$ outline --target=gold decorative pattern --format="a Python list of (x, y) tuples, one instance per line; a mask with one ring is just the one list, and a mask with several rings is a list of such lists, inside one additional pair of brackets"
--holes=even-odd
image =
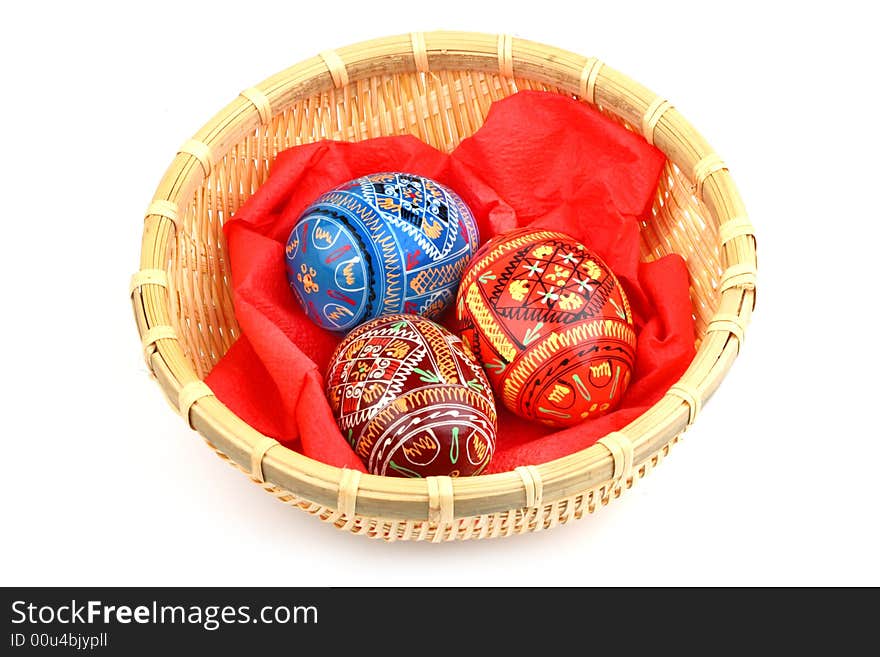
[(433, 324), (426, 322), (421, 328), (427, 340), (432, 344), (434, 348), (430, 353), (436, 358), (440, 376), (445, 382), (451, 384), (464, 383), (459, 380), (459, 374), (452, 351), (440, 330)]
[(634, 348), (636, 343), (635, 331), (630, 325), (620, 320), (603, 318), (582, 323), (566, 330), (552, 333), (545, 339), (526, 350), (505, 379), (502, 393), (505, 401), (509, 406), (515, 406), (516, 400), (524, 384), (540, 366), (546, 362), (562, 349), (571, 347), (588, 339), (611, 338), (623, 341)]
[(504, 333), (494, 319), (489, 309), (486, 305), (476, 285), (471, 284), (466, 293), (466, 303), (476, 323), (480, 328), (500, 355), (509, 362), (513, 361), (516, 355), (516, 348)]
[(409, 283), (410, 288), (418, 295), (424, 294), (432, 289), (443, 286), (451, 282), (460, 278), (461, 274), (467, 263), (466, 259), (461, 259), (457, 261), (443, 266), (423, 270), (411, 279)]
[(495, 246), (488, 252), (470, 266), (461, 283), (461, 288), (464, 289), (487, 267), (495, 261), (501, 255), (509, 251), (539, 239), (567, 239), (567, 235), (554, 231), (538, 231), (536, 232), (528, 232), (501, 242)]

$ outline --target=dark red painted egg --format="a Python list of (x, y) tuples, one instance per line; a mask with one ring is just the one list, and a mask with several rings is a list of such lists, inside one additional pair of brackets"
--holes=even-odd
[(496, 434), (496, 413), (491, 388), (483, 370), (457, 336), (430, 320), (414, 314), (395, 314), (380, 317), (359, 326), (346, 335), (331, 357), (326, 379), (326, 391), (330, 405), (341, 431), (371, 473), (388, 476), (421, 477), (441, 475), (460, 476), (479, 474), (489, 462), (495, 450)]

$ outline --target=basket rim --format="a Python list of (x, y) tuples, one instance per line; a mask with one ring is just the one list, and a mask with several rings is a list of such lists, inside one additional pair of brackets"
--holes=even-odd
[[(140, 266), (131, 287), (131, 298), (147, 364), (169, 401), (215, 450), (260, 482), (279, 488), (311, 503), (359, 517), (450, 524), (456, 519), (531, 508), (595, 490), (611, 491), (627, 486), (645, 471), (645, 466), (692, 424), (699, 411), (717, 389), (737, 355), (754, 306), (756, 263), (754, 233), (729, 170), (692, 125), (667, 101), (596, 59), (517, 37), (470, 32), (440, 31), (383, 37), (328, 51), (289, 67), (246, 90), (213, 117), (179, 151), (164, 174), (145, 217)], [(168, 247), (175, 234), (178, 212), (186, 207), (209, 173), (213, 158), (222, 158), (232, 146), (297, 99), (334, 88), (340, 89), (371, 74), (445, 70), (474, 70), (548, 83), (617, 115), (666, 154), (667, 158), (685, 174), (721, 232), (721, 297), (716, 313), (687, 371), (662, 399), (627, 426), (580, 451), (546, 462), (501, 473), (462, 478), (403, 479), (366, 474), (352, 478), (348, 471), (318, 461), (268, 440), (222, 404), (199, 378), (171, 327), (172, 306), (162, 276), (168, 268)]]

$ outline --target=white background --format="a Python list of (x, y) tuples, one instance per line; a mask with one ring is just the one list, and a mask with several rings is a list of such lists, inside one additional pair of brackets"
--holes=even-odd
[[(79, 2), (44, 6), (20, 2), (5, 10), (2, 56), (2, 252), (2, 439), (0, 581), (3, 585), (774, 585), (880, 585), (878, 383), (877, 312), (878, 182), (877, 24), (853, 2), (817, 3), (784, 10), (771, 3), (648, 2), (606, 3), (556, 2), (260, 2), (146, 3), (135, 8)], [(447, 544), (383, 543), (343, 533), (276, 501), (213, 455), (173, 411), (145, 370), (127, 296), (128, 277), (138, 268), (143, 212), (177, 148), (242, 89), (322, 50), (388, 34), (435, 29), (504, 32), (598, 57), (671, 100), (699, 129), (730, 166), (757, 230), (759, 250), (758, 306), (741, 355), (685, 440), (651, 476), (601, 512), (552, 531), (496, 540)]]

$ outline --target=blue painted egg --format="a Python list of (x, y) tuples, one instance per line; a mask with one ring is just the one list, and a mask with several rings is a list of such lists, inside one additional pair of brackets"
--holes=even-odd
[(472, 213), (460, 197), (449, 188), (428, 178), (400, 172), (372, 174), (347, 182), (320, 196), (304, 211), (291, 232), (286, 247), (286, 265), (289, 284), (300, 305), (310, 319), (326, 329), (342, 334), (373, 318), (395, 313), (419, 314), (429, 318), (437, 317), (454, 301), (462, 272), (479, 245), (478, 229)]

